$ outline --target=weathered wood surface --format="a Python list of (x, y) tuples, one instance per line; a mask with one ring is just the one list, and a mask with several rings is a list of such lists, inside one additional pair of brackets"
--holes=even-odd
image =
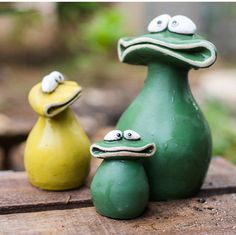
[[(40, 190), (30, 185), (24, 172), (0, 172), (0, 234), (79, 234), (133, 234), (137, 235), (146, 234), (227, 234), (236, 234), (236, 167), (221, 158), (213, 158), (206, 180), (200, 193), (193, 198), (173, 201), (149, 203), (148, 207), (144, 214), (139, 218), (133, 220), (119, 221), (103, 217), (97, 214), (92, 204), (88, 186), (85, 186), (80, 189), (76, 190), (61, 192), (49, 192)], [(99, 162), (95, 162), (92, 166), (92, 171), (90, 177), (93, 175)]]
[(24, 141), (25, 141), (31, 128), (32, 128), (32, 123), (25, 121), (24, 122), (16, 120), (13, 120), (2, 114), (0, 114), (0, 146), (3, 150), (3, 154), (2, 169), (6, 169), (4, 170), (10, 169), (11, 165), (10, 154), (11, 149)]
[[(45, 210), (66, 209), (83, 207), (92, 206), (91, 196), (88, 187), (86, 186), (76, 190), (60, 192), (51, 192), (38, 189), (30, 185), (27, 179), (25, 172), (2, 172), (0, 175), (0, 214), (6, 214), (20, 212), (41, 211)], [(199, 196), (207, 197), (211, 195), (217, 195), (231, 193), (236, 193), (236, 167), (221, 158), (213, 158), (206, 180), (203, 186), (203, 189)], [(97, 166), (93, 163), (90, 178), (91, 180), (91, 176), (95, 171)]]
[(209, 168), (208, 173), (202, 188), (202, 192), (199, 194), (203, 193), (209, 196), (209, 195), (214, 194), (218, 194), (236, 193), (236, 166), (225, 160), (219, 157), (214, 157), (216, 158), (213, 158)]
[(16, 172), (18, 173), (10, 172), (5, 173), (0, 173), (0, 214), (9, 213), (31, 211), (51, 210), (55, 209), (74, 208), (83, 206), (91, 205), (91, 199), (89, 191), (87, 187), (85, 186), (77, 190), (73, 190), (61, 192), (57, 192), (45, 191), (38, 189), (32, 186), (27, 180), (25, 172)]
[(229, 195), (214, 196), (207, 198), (205, 202), (196, 198), (190, 199), (166, 202), (150, 203), (148, 208), (143, 215), (143, 216), (137, 219), (122, 221), (118, 221), (106, 218), (101, 216), (96, 213), (94, 207), (81, 208), (68, 210), (60, 210), (37, 212), (18, 214), (0, 215), (0, 234), (40, 234), (47, 235), (47, 234), (94, 235), (98, 234), (105, 235), (111, 235), (128, 234), (141, 235), (146, 234), (150, 235), (155, 234), (210, 234), (214, 235), (231, 234), (236, 234), (236, 194), (227, 194)]

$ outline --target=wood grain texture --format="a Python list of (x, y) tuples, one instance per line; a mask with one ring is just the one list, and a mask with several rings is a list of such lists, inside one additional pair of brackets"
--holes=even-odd
[(31, 211), (51, 210), (56, 209), (74, 208), (78, 207), (91, 205), (91, 199), (89, 189), (85, 186), (81, 187), (80, 189), (68, 191), (58, 192), (44, 191), (34, 187), (28, 182), (25, 172), (18, 172), (16, 173), (12, 172), (0, 173), (0, 214)]
[[(77, 190), (58, 192), (43, 191), (32, 186), (28, 183), (25, 172), (4, 172), (0, 172), (0, 214), (5, 214), (22, 212), (41, 211), (60, 209), (68, 209), (92, 206), (91, 198), (88, 186), (85, 186)], [(204, 197), (208, 197), (212, 195), (218, 195), (230, 193), (236, 193), (236, 167), (221, 158), (213, 158), (203, 189), (198, 196)], [(100, 162), (94, 162), (92, 165), (92, 170), (89, 178), (90, 180)]]
[(203, 201), (198, 198), (166, 202), (150, 203), (148, 208), (142, 216), (136, 219), (123, 221), (121, 220), (114, 220), (98, 215), (93, 207), (82, 208), (67, 210), (60, 210), (37, 212), (18, 214), (0, 215), (0, 234), (42, 234), (47, 235), (51, 234), (90, 235), (102, 234), (113, 235), (124, 235), (163, 234), (210, 234), (214, 235), (229, 234), (236, 234), (236, 194), (230, 194), (228, 195), (223, 195), (210, 197)]
[(210, 196), (211, 195), (216, 195), (232, 193), (236, 193), (236, 166), (220, 157), (213, 157), (206, 178), (201, 190), (200, 195)]
[(221, 188), (232, 187), (236, 187), (236, 166), (220, 157), (213, 157), (210, 165), (206, 179), (203, 186), (204, 189)]

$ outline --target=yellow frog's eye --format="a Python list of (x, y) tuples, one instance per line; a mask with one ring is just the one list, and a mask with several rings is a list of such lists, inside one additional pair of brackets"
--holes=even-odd
[(184, 34), (194, 34), (196, 31), (196, 26), (193, 22), (192, 20), (187, 17), (181, 15), (177, 15), (177, 16), (172, 17), (170, 21), (169, 22), (168, 26), (168, 30), (175, 33)]
[(43, 93), (50, 93), (52, 92), (57, 88), (58, 84), (54, 77), (53, 77), (49, 75), (48, 75), (44, 77), (41, 84)]
[(113, 130), (109, 132), (105, 135), (104, 140), (107, 141), (112, 141), (121, 140), (123, 136), (121, 131), (119, 130)]
[(60, 72), (56, 71), (55, 71), (53, 72), (52, 72), (48, 75), (43, 78), (42, 83), (42, 91), (45, 93), (49, 93), (53, 92), (57, 87), (59, 83), (60, 84), (64, 82), (64, 78), (62, 74)]
[(59, 83), (63, 83), (65, 79), (64, 78), (64, 77), (61, 73), (57, 71), (54, 71), (50, 73), (50, 76), (54, 77), (55, 80)]
[(148, 31), (151, 33), (161, 32), (162, 31), (166, 29), (168, 25), (169, 21), (171, 18), (168, 14), (165, 14), (161, 15), (155, 18), (149, 23), (148, 27)]
[(124, 138), (128, 140), (137, 140), (141, 139), (141, 136), (136, 132), (132, 130), (125, 130), (124, 133)]

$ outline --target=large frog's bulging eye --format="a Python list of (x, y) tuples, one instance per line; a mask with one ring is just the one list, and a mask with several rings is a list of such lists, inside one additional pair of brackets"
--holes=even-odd
[(168, 15), (166, 14), (162, 14), (164, 15), (161, 15), (155, 18), (149, 23), (148, 27), (148, 31), (151, 33), (161, 32), (162, 31), (166, 29), (168, 25), (169, 21), (172, 18)]
[(141, 139), (141, 136), (136, 132), (132, 130), (125, 130), (124, 133), (124, 138), (128, 140), (137, 140)]
[(172, 17), (170, 21), (169, 22), (168, 26), (168, 30), (175, 33), (184, 34), (194, 34), (196, 31), (196, 26), (191, 19), (190, 19), (186, 17), (181, 15), (177, 15), (177, 16)]
[(104, 140), (107, 141), (114, 141), (122, 139), (123, 136), (121, 131), (119, 130), (113, 130), (109, 132), (105, 135)]

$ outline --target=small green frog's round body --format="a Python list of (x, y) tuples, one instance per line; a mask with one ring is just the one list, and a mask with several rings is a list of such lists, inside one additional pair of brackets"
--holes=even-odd
[(204, 180), (209, 165), (211, 154), (211, 134), (208, 125), (191, 92), (188, 81), (188, 73), (191, 68), (201, 68), (208, 67), (214, 63), (216, 59), (216, 53), (214, 45), (204, 39), (195, 33), (196, 27), (191, 20), (183, 16), (175, 16), (171, 18), (169, 15), (163, 15), (156, 18), (149, 24), (148, 29), (150, 33), (137, 37), (120, 39), (118, 45), (119, 59), (123, 62), (138, 65), (148, 65), (148, 75), (142, 91), (122, 115), (117, 125), (117, 129), (124, 130), (128, 127), (138, 132), (148, 141), (154, 142), (158, 147), (158, 152), (151, 158), (144, 162), (150, 186), (150, 198), (154, 201), (189, 197), (198, 192)]
[(96, 209), (99, 214), (112, 218), (119, 219), (129, 219), (134, 218), (140, 215), (145, 209), (149, 199), (149, 187), (147, 177), (141, 162), (137, 160), (104, 160), (98, 169), (93, 179), (91, 186), (91, 190), (93, 202)]
[(103, 161), (97, 170), (91, 184), (91, 191), (93, 203), (98, 213), (104, 216), (116, 219), (131, 219), (140, 215), (145, 209), (149, 199), (149, 186), (147, 177), (142, 163), (141, 158), (148, 158), (154, 155), (156, 149), (155, 144), (146, 142), (142, 140), (138, 133), (131, 130), (127, 130), (123, 133), (118, 130), (113, 130), (106, 135), (103, 141), (98, 142), (92, 145), (90, 149), (91, 154), (95, 157), (104, 159)]

